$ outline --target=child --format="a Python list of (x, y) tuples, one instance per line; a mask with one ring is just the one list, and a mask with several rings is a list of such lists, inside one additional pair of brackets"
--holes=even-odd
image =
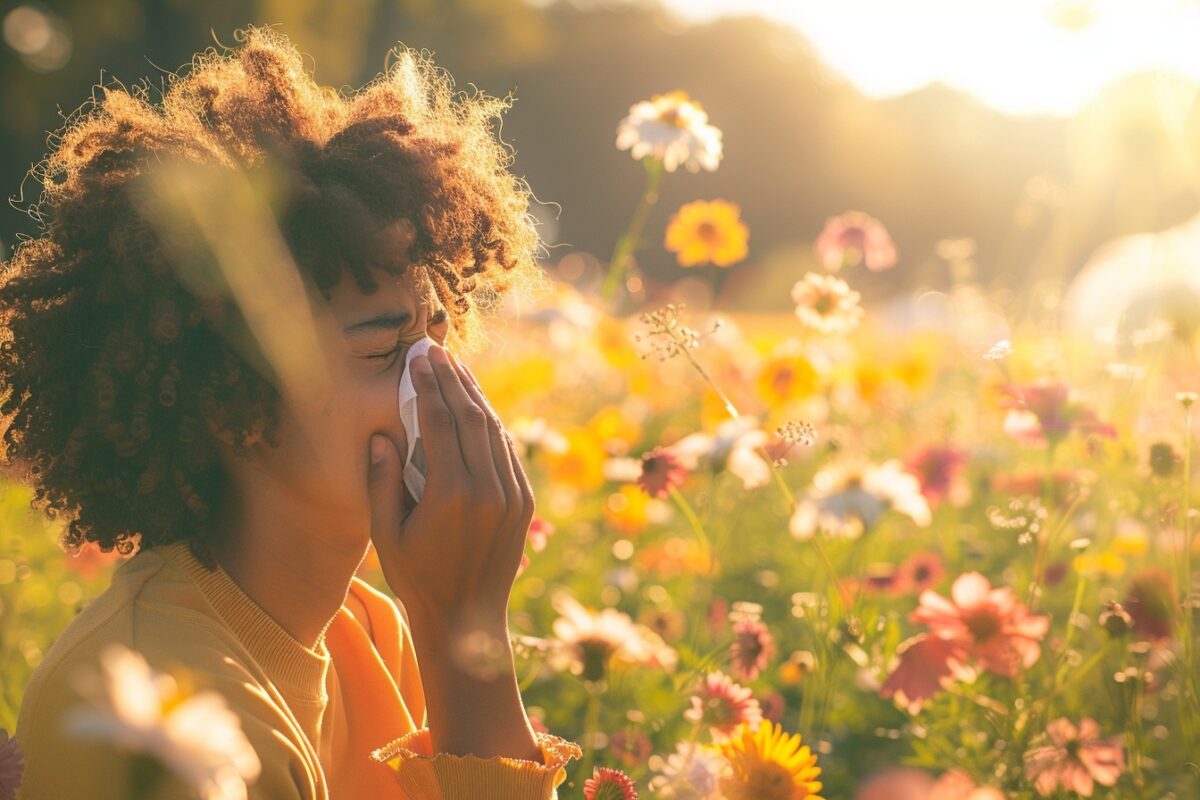
[[(349, 97), (315, 84), (293, 44), (270, 28), (248, 28), (236, 50), (204, 53), (151, 104), (145, 90), (113, 91), (69, 122), (39, 170), (45, 190), (33, 213), (43, 224), (42, 236), (22, 242), (0, 276), (0, 347), (6, 463), (48, 513), (70, 514), (63, 541), (71, 550), (89, 542), (135, 554), (115, 571), (112, 585), (63, 631), (31, 677), (15, 730), (27, 760), (20, 798), (126, 797), (128, 770), (119, 749), (69, 733), (64, 720), (84, 701), (74, 674), (97, 668), (108, 645), (124, 645), (162, 671), (181, 663), (228, 702), (261, 763), (249, 785), (250, 798), (553, 798), (578, 745), (531, 727), (518, 691), (507, 627), (507, 604), (535, 504), (510, 440), (469, 372), (449, 351), (467, 352), (480, 344), (485, 317), (509, 290), (544, 280), (534, 258), (539, 243), (523, 190), (489, 128), (504, 101), (454, 95), (450, 79), (413, 52), (401, 50), (388, 72)], [(404, 487), (408, 438), (396, 394), (406, 367), (415, 389), (427, 480), (418, 502)], [(372, 542), (397, 603), (355, 575)], [(406, 358), (409, 347), (429, 337), (428, 355)]]

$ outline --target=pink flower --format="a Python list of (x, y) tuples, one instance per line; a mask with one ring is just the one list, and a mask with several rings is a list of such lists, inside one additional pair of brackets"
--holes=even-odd
[(584, 783), (583, 792), (586, 800), (637, 800), (638, 795), (634, 784), (630, 778), (620, 770), (601, 767), (594, 770), (593, 775)]
[(671, 489), (682, 484), (687, 474), (687, 470), (677, 456), (669, 450), (659, 446), (643, 455), (641, 463), (642, 471), (637, 483), (648, 495), (658, 498), (666, 496)]
[(731, 653), (732, 671), (742, 680), (753, 680), (766, 668), (775, 652), (774, 640), (766, 624), (760, 619), (741, 619), (734, 623), (734, 639)]
[(960, 643), (951, 640), (939, 639), (925, 632), (902, 642), (898, 649), (899, 663), (881, 687), (881, 696), (885, 698), (895, 697), (896, 702), (913, 714), (918, 712), (926, 700), (942, 689), (944, 685), (954, 679), (968, 680), (974, 677), (974, 672), (964, 662), (965, 650)]
[(1010, 587), (993, 589), (987, 578), (973, 571), (960, 576), (952, 586), (950, 600), (929, 589), (921, 593), (919, 606), (911, 615), (911, 620), (926, 624), (930, 630), (903, 642), (898, 650), (900, 661), (881, 689), (882, 697), (894, 697), (912, 713), (916, 713), (924, 702), (952, 679), (970, 679), (972, 662), (997, 675), (1011, 677), (1036, 662), (1040, 655), (1040, 642), (1049, 628), (1049, 617), (1030, 614), (1025, 606), (1017, 601)]
[(854, 582), (849, 588), (853, 591), (860, 588), (870, 594), (903, 594), (906, 588), (899, 583), (901, 577), (898, 569), (895, 565), (884, 562), (868, 564), (865, 574), (860, 579), (848, 579)]
[(935, 508), (946, 499), (950, 499), (956, 504), (969, 496), (969, 489), (965, 483), (964, 474), (968, 454), (962, 449), (947, 445), (925, 447), (911, 455), (905, 462), (905, 468), (918, 477), (921, 492), (928, 502), (931, 508)]
[(882, 271), (895, 265), (897, 258), (897, 252), (889, 233), (879, 221), (863, 212), (851, 210), (838, 216), (829, 218), (815, 243), (815, 250), (823, 266), (830, 272), (835, 272), (844, 267), (852, 267), (863, 261), (870, 271)]
[(1124, 768), (1124, 755), (1120, 734), (1103, 739), (1099, 738), (1100, 729), (1097, 721), (1086, 717), (1080, 721), (1078, 728), (1063, 716), (1050, 722), (1046, 729), (1052, 744), (1028, 750), (1024, 756), (1026, 776), (1033, 781), (1036, 789), (1044, 797), (1054, 793), (1059, 785), (1084, 797), (1092, 797), (1095, 782), (1107, 787), (1114, 785)]
[(684, 717), (690, 721), (707, 725), (714, 741), (721, 741), (727, 738), (739, 724), (745, 723), (754, 731), (762, 721), (761, 707), (749, 689), (734, 682), (722, 672), (716, 671), (705, 675), (691, 698), (691, 708), (684, 712)]
[(916, 553), (912, 555), (898, 568), (897, 582), (905, 591), (919, 594), (936, 585), (945, 576), (945, 569), (941, 558), (936, 551), (929, 550)]
[[(549, 536), (555, 533), (555, 525), (540, 517), (533, 517), (527, 532), (527, 541), (534, 552), (540, 552), (544, 550)], [(521, 561), (516, 574), (519, 575), (528, 568), (531, 561), (527, 553), (522, 553)]]
[(1001, 407), (1009, 409), (1009, 417), (1004, 426), (1017, 438), (1036, 441), (1044, 440), (1054, 445), (1073, 430), (1116, 438), (1116, 430), (1112, 425), (1102, 422), (1094, 411), (1072, 398), (1070, 389), (1066, 383), (1052, 379), (1044, 378), (1023, 386), (1013, 384), (1003, 387), (1002, 391), (1008, 396), (1001, 401)]
[(1010, 586), (994, 589), (983, 575), (973, 571), (957, 578), (952, 586), (950, 600), (928, 589), (920, 595), (918, 608), (912, 614), (912, 620), (929, 625), (931, 636), (958, 644), (986, 670), (1005, 677), (1014, 677), (1020, 669), (1031, 666), (1040, 656), (1040, 641), (1048, 630), (1050, 617), (1041, 615), (1031, 615), (1026, 607), (1018, 601)]
[(967, 772), (961, 769), (955, 768), (947, 771), (935, 782), (927, 800), (1005, 800), (1005, 794), (999, 790), (992, 787), (980, 787)]
[(527, 540), (534, 552), (540, 552), (544, 550), (549, 537), (555, 533), (556, 529), (554, 525), (546, 519), (539, 517), (534, 517), (531, 522), (527, 534)]
[(854, 800), (928, 800), (933, 781), (930, 775), (922, 769), (905, 766), (889, 766), (873, 774), (861, 782), (855, 790)]
[(21, 784), (24, 767), (24, 757), (18, 742), (15, 738), (11, 738), (5, 729), (0, 728), (0, 800), (13, 800)]

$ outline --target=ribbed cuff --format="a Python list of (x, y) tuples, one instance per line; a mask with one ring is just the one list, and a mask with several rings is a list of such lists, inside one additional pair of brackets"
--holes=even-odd
[(414, 800), (475, 800), (486, 789), (486, 796), (492, 800), (551, 800), (556, 797), (556, 787), (566, 779), (565, 764), (572, 758), (582, 758), (582, 751), (579, 745), (549, 733), (535, 732), (535, 741), (542, 753), (543, 763), (503, 756), (483, 758), (470, 754), (433, 753), (429, 729), (424, 726), (372, 752), (370, 757), (391, 767), (405, 796)]

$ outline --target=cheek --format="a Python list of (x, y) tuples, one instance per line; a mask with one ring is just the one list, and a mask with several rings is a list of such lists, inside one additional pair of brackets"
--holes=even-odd
[(372, 376), (367, 380), (359, 380), (345, 393), (337, 448), (347, 460), (345, 476), (353, 476), (355, 489), (361, 488), (358, 484), (365, 484), (369, 455), (370, 436), (375, 433), (387, 435), (393, 442), (402, 460), (406, 454), (407, 442), (400, 416), (398, 395), (400, 370), (398, 365), (384, 373)]
[(375, 432), (389, 433), (398, 448), (405, 446), (398, 408), (398, 377), (380, 374), (368, 377), (343, 377), (330, 401), (301, 420), (294, 417), (283, 420), (285, 427), (281, 432), (284, 446), (278, 454), (282, 461), (281, 469), (289, 474), (288, 480), (308, 496), (325, 498), (325, 503), (340, 506), (354, 506), (364, 497), (370, 435)]

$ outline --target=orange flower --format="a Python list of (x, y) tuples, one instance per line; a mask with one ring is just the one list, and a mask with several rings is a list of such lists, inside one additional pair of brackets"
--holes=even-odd
[(618, 491), (609, 495), (603, 507), (603, 514), (607, 522), (619, 531), (628, 534), (638, 534), (648, 523), (648, 502), (650, 498), (635, 484), (625, 484)]
[(597, 489), (604, 483), (603, 467), (606, 456), (602, 442), (591, 429), (581, 429), (564, 433), (566, 447), (557, 452), (546, 451), (547, 468), (551, 481), (568, 485), (580, 489)]
[(764, 365), (757, 378), (758, 391), (763, 400), (772, 406), (781, 405), (793, 400), (811, 396), (817, 392), (821, 384), (820, 373), (809, 359), (801, 355), (786, 355), (773, 358)]
[(666, 229), (664, 245), (669, 251), (676, 253), (677, 263), (684, 268), (711, 262), (720, 267), (727, 267), (745, 258), (748, 253), (749, 228), (739, 219), (740, 210), (739, 205), (720, 199), (710, 201), (698, 200), (683, 205), (671, 218)]

